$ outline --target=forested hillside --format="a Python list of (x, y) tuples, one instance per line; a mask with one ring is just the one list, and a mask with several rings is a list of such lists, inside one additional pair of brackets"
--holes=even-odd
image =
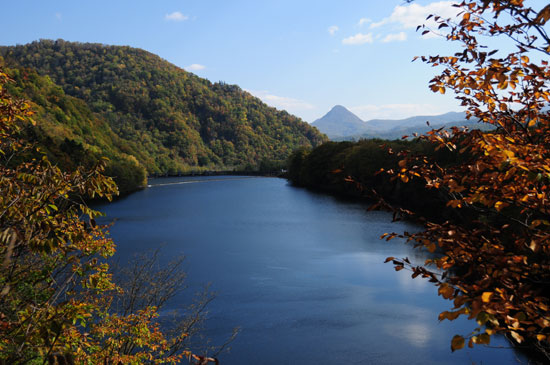
[[(24, 99), (29, 101), (34, 112), (33, 118), (36, 124), (26, 124), (22, 132), (26, 140), (34, 145), (52, 161), (66, 171), (73, 170), (78, 166), (93, 167), (103, 156), (109, 159), (106, 169), (106, 174), (113, 177), (117, 183), (121, 193), (126, 193), (137, 189), (146, 185), (147, 171), (132, 155), (139, 155), (139, 148), (135, 143), (130, 144), (118, 137), (111, 129), (108, 123), (100, 115), (93, 113), (85, 102), (77, 98), (65, 94), (62, 88), (54, 84), (50, 78), (38, 75), (36, 71), (29, 69), (5, 69), (14, 82), (5, 85), (11, 95), (19, 99)], [(0, 67), (3, 61), (0, 57)]]
[(122, 152), (135, 157), (147, 170), (149, 174), (173, 174), (203, 169), (226, 169), (256, 167), (263, 161), (283, 160), (295, 149), (301, 146), (316, 146), (326, 140), (325, 136), (298, 118), (270, 107), (237, 86), (223, 83), (213, 83), (181, 69), (157, 56), (143, 50), (127, 47), (57, 41), (42, 40), (31, 44), (5, 47), (0, 47), (0, 53), (9, 67), (25, 67), (37, 70), (39, 74), (49, 76), (54, 83), (60, 86), (65, 94), (82, 99), (91, 110), (105, 120), (119, 140), (111, 144), (119, 146)]

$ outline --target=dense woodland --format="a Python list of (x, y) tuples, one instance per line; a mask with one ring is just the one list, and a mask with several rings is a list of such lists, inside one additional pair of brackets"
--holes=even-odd
[[(39, 126), (45, 135), (58, 140), (60, 135), (67, 137), (67, 144), (94, 144), (92, 140), (97, 140), (96, 151), (111, 152), (111, 158), (115, 150), (125, 157), (123, 164), (111, 167), (121, 170), (134, 163), (133, 156), (149, 175), (163, 175), (205, 170), (259, 169), (261, 163), (283, 162), (294, 149), (304, 146), (317, 146), (327, 138), (303, 121), (285, 112), (269, 107), (237, 86), (212, 82), (198, 77), (175, 66), (157, 56), (143, 50), (127, 47), (42, 40), (26, 45), (0, 48), (0, 52), (7, 66), (13, 69), (19, 94), (27, 96), (42, 108), (42, 113), (49, 122)], [(84, 125), (97, 124), (101, 128), (93, 128), (97, 138), (81, 139), (90, 132)], [(42, 95), (40, 84), (47, 84), (48, 95)], [(77, 124), (88, 117), (89, 122)], [(52, 80), (36, 76), (35, 72)]]
[(5, 70), (13, 78), (13, 82), (6, 85), (7, 90), (16, 98), (28, 100), (32, 105), (34, 112), (35, 123), (23, 126), (22, 133), (27, 140), (40, 148), (40, 153), (44, 154), (66, 172), (73, 170), (78, 166), (92, 167), (105, 157), (109, 159), (106, 168), (106, 173), (114, 178), (122, 194), (135, 190), (146, 185), (147, 172), (134, 156), (134, 150), (127, 150), (128, 143), (114, 133), (104, 118), (97, 113), (93, 113), (85, 102), (77, 98), (66, 95), (62, 88), (54, 84), (48, 76), (39, 76), (35, 70), (18, 68)]
[(328, 142), (318, 147), (312, 149), (304, 148), (296, 150), (288, 159), (288, 178), (294, 185), (306, 187), (339, 195), (363, 199), (369, 202), (375, 202), (381, 198), (388, 202), (410, 210), (422, 215), (439, 220), (450, 217), (454, 214), (453, 210), (445, 208), (445, 196), (433, 190), (426, 189), (424, 185), (416, 181), (404, 181), (394, 178), (389, 172), (399, 170), (400, 152), (407, 150), (412, 154), (430, 156), (443, 165), (449, 165), (457, 163), (457, 157), (445, 150), (435, 150), (433, 145), (419, 139), (411, 140), (397, 140), (366, 139), (355, 142), (346, 141), (338, 142)]

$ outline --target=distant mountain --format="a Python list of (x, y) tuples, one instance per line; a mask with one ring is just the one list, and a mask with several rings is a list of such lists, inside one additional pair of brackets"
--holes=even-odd
[(466, 114), (462, 112), (449, 112), (441, 115), (431, 116), (416, 116), (398, 120), (373, 119), (365, 122), (365, 127), (370, 131), (388, 132), (393, 129), (406, 128), (417, 126), (426, 126), (426, 122), (429, 122), (433, 126), (443, 125), (449, 123), (466, 121)]
[(359, 135), (351, 136), (336, 140), (356, 140), (374, 138), (386, 139), (389, 140), (400, 139), (405, 135), (412, 137), (414, 133), (419, 135), (424, 134), (433, 129), (443, 128), (448, 129), (454, 126), (465, 127), (472, 129), (489, 130), (495, 128), (488, 124), (470, 120), (460, 120), (458, 121), (449, 122), (441, 124), (430, 122), (430, 125), (425, 124), (418, 124), (410, 127), (404, 126), (398, 126), (388, 130), (370, 131)]
[[(374, 119), (365, 122), (344, 107), (337, 105), (330, 110), (326, 115), (311, 124), (317, 128), (328, 136), (331, 140), (351, 140), (363, 138), (372, 138), (395, 139), (401, 138), (404, 135), (411, 135), (414, 133), (424, 133), (436, 127), (466, 126), (479, 128), (479, 124), (475, 121), (467, 121), (465, 113), (459, 112), (451, 112), (440, 115), (432, 116), (418, 116), (397, 120)], [(426, 122), (430, 123), (429, 127)]]
[[(31, 69), (50, 79), (64, 95), (79, 99), (92, 114), (91, 119), (101, 119), (116, 138), (118, 151), (133, 157), (151, 174), (174, 174), (203, 170), (255, 168), (265, 161), (283, 161), (295, 149), (302, 146), (317, 146), (327, 139), (317, 129), (289, 113), (272, 108), (239, 87), (221, 82), (213, 83), (186, 71), (144, 50), (123, 46), (44, 40), (24, 45), (0, 47), (0, 55), (4, 58), (6, 66), (15, 69)], [(74, 123), (68, 118), (56, 118), (56, 123), (62, 123), (64, 130), (73, 128)], [(52, 104), (52, 114), (65, 109)], [(58, 131), (51, 126), (52, 137)], [(84, 142), (94, 146), (92, 142), (79, 137)], [(71, 141), (71, 133), (67, 132), (67, 138)], [(97, 152), (102, 152), (103, 148), (96, 148)], [(41, 103), (39, 94), (36, 103)]]
[(324, 116), (314, 121), (312, 125), (316, 127), (330, 138), (350, 136), (362, 133), (364, 131), (365, 123), (361, 119), (344, 107), (340, 105), (336, 105)]

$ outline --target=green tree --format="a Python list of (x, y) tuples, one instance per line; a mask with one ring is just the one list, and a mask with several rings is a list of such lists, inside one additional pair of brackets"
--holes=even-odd
[[(318, 130), (296, 117), (270, 107), (235, 85), (229, 85), (222, 82), (213, 84), (181, 69), (150, 53), (135, 48), (70, 42), (42, 40), (21, 46), (0, 47), (0, 53), (10, 67), (17, 68), (25, 67), (34, 69), (42, 75), (47, 75), (59, 86), (51, 93), (64, 93), (80, 100), (105, 121), (118, 138), (113, 141), (124, 153), (135, 157), (147, 170), (149, 174), (176, 174), (190, 171), (230, 169), (240, 166), (258, 166), (262, 159), (284, 161), (293, 149), (303, 146), (316, 146), (327, 140)], [(67, 112), (61, 107), (57, 111), (60, 118)], [(38, 87), (34, 94), (41, 94)]]

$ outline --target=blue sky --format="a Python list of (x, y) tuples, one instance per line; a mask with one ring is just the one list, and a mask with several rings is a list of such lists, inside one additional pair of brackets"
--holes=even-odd
[[(417, 0), (412, 4), (391, 0), (186, 0), (130, 1), (124, 0), (66, 1), (20, 0), (3, 3), (3, 30), (0, 34), (0, 45), (24, 44), (39, 39), (64, 39), (69, 41), (90, 42), (138, 47), (156, 54), (174, 64), (211, 80), (237, 84), (271, 105), (286, 110), (310, 122), (324, 115), (335, 104), (344, 105), (365, 120), (377, 118), (402, 118), (415, 115), (427, 115), (462, 110), (452, 96), (433, 94), (426, 85), (436, 71), (426, 64), (411, 61), (414, 56), (449, 53), (458, 49), (443, 40), (434, 36), (422, 37), (414, 29), (431, 11), (452, 16), (451, 2)], [(547, 3), (541, 0), (526, 1), (538, 9)]]

